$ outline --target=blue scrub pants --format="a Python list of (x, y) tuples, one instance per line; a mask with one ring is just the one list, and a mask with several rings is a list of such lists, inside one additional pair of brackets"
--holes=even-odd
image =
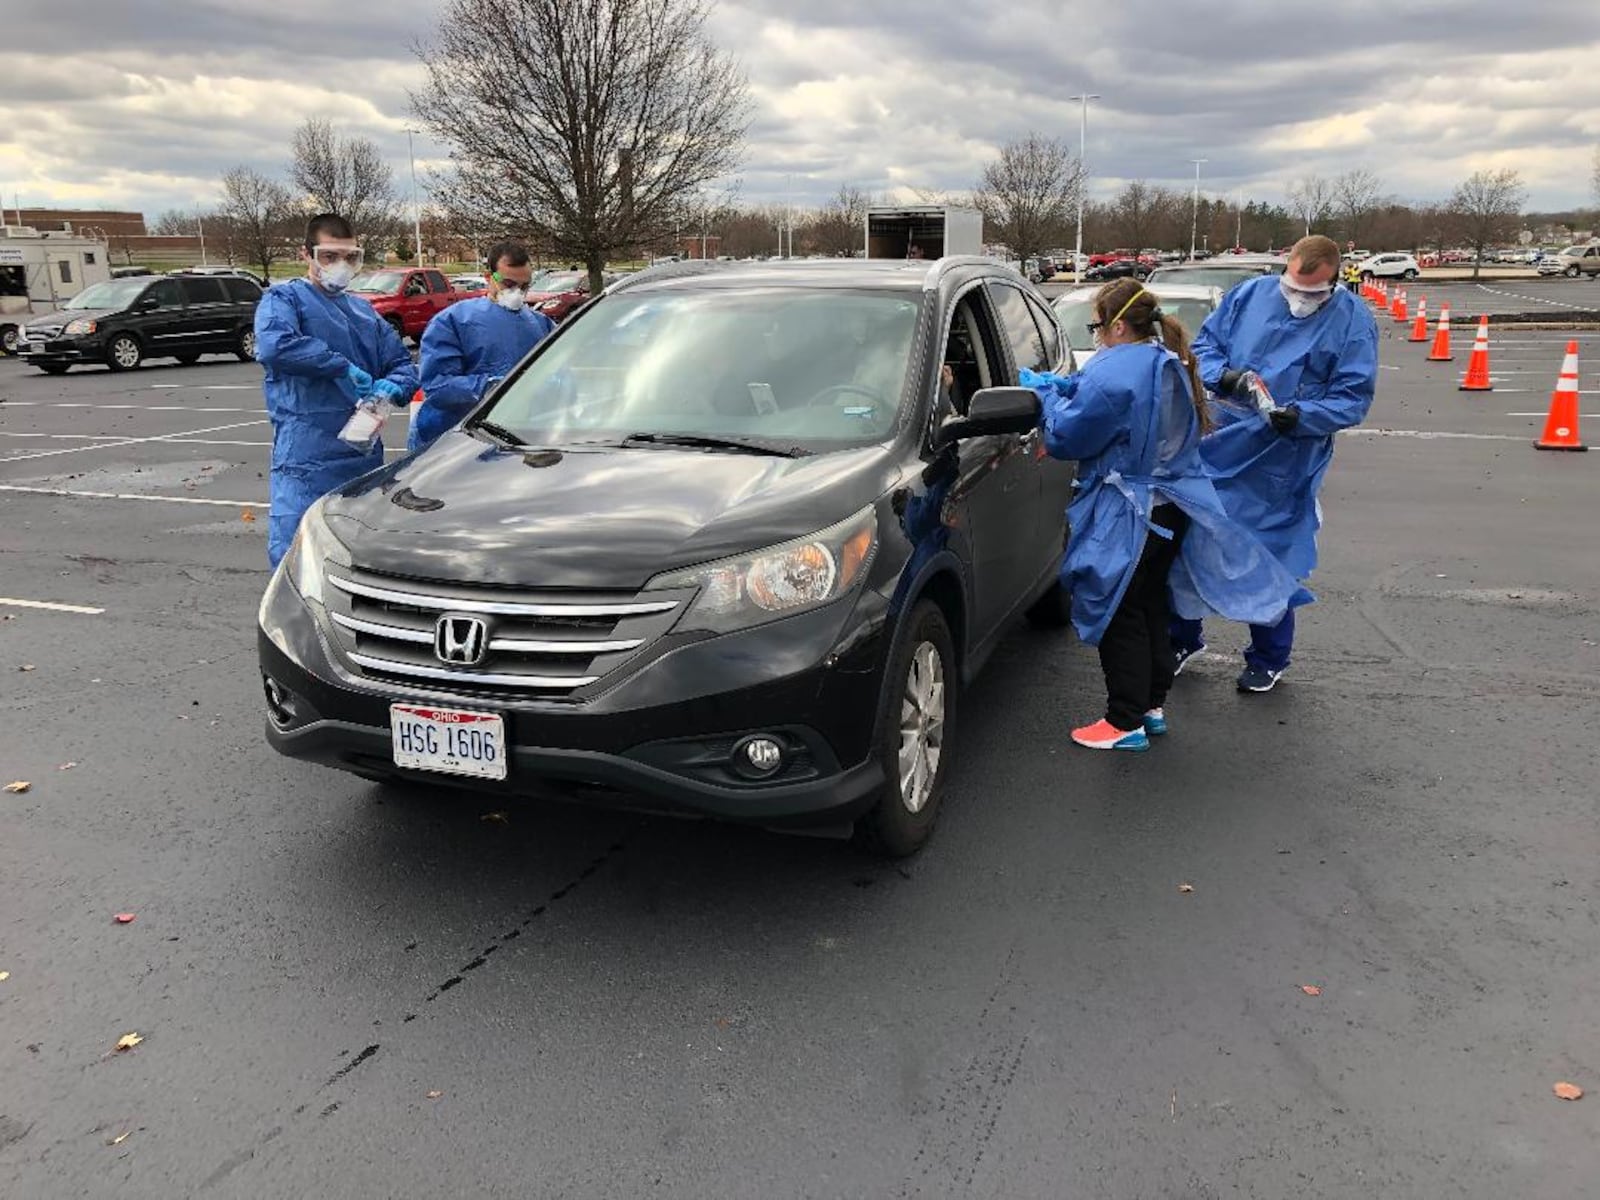
[[(1292, 607), (1275, 626), (1251, 625), (1251, 643), (1243, 655), (1247, 665), (1275, 672), (1282, 672), (1289, 666), (1296, 623)], [(1175, 650), (1197, 651), (1204, 643), (1202, 621), (1173, 618), (1169, 628), (1171, 643)]]

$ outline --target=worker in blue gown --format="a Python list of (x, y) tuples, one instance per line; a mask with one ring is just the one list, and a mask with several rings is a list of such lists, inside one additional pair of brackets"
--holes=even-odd
[(552, 319), (526, 305), (533, 273), (527, 248), (517, 242), (501, 242), (492, 247), (485, 262), (488, 285), (486, 295), (451, 305), (431, 320), (422, 336), (420, 364), (424, 402), (414, 412), (408, 438), (408, 450), (424, 448), (461, 421), (499, 380), (505, 377), (528, 352), (556, 328)]
[(1067, 513), (1072, 533), (1061, 574), (1070, 591), (1072, 623), (1083, 642), (1098, 646), (1109, 696), (1104, 720), (1073, 730), (1073, 741), (1093, 749), (1146, 750), (1151, 736), (1168, 731), (1164, 703), (1174, 675), (1168, 628), (1172, 612), (1191, 618), (1214, 614), (1245, 621), (1276, 622), (1286, 612), (1298, 583), (1247, 530), (1228, 517), (1200, 461), (1198, 446), (1208, 416), (1184, 330), (1135, 279), (1106, 284), (1094, 297), (1091, 330), (1103, 348), (1080, 374), (1067, 377), (1022, 372), (1022, 382), (1041, 394), (1044, 442), (1051, 456), (1078, 461), (1076, 495)]
[[(1294, 245), (1285, 275), (1254, 279), (1230, 290), (1194, 339), (1194, 350), (1205, 386), (1218, 394), (1218, 428), (1203, 440), (1200, 455), (1228, 512), (1254, 532), (1288, 571), (1301, 581), (1308, 580), (1317, 563), (1317, 532), (1322, 521), (1318, 493), (1333, 456), (1334, 434), (1362, 423), (1374, 398), (1377, 370), (1377, 331), (1370, 311), (1355, 293), (1336, 287), (1341, 258), (1336, 244), (1326, 237), (1310, 236)], [(1238, 688), (1247, 692), (1269, 692), (1290, 664), (1295, 625), (1293, 608), (1277, 623), (1253, 623)], [(1179, 620), (1172, 627), (1175, 669), (1204, 647), (1201, 622)], [(1252, 371), (1263, 380), (1277, 409), (1267, 414), (1243, 398)], [(1303, 588), (1296, 598), (1297, 607), (1315, 598)]]
[(358, 447), (338, 436), (361, 403), (406, 405), (417, 385), (417, 370), (399, 337), (365, 300), (347, 295), (345, 290), (363, 263), (363, 253), (347, 220), (327, 212), (309, 221), (302, 256), (307, 262), (307, 277), (275, 285), (264, 294), (255, 313), (257, 356), (265, 370), (264, 397), (273, 432), (268, 539), (268, 561), (275, 567), (289, 549), (302, 515), (316, 499), (383, 464), (382, 440)]

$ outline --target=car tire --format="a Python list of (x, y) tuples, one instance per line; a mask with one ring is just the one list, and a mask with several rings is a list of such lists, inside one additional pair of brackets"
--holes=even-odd
[(235, 354), (240, 360), (245, 362), (254, 361), (256, 357), (257, 341), (256, 333), (253, 328), (246, 328), (240, 332), (236, 342)]
[(1580, 268), (1575, 265), (1570, 265), (1563, 271), (1563, 275), (1567, 278), (1572, 279), (1578, 278), (1581, 273)]
[(857, 835), (866, 848), (882, 857), (899, 858), (913, 854), (926, 843), (936, 823), (950, 757), (945, 751), (953, 731), (958, 687), (954, 643), (941, 608), (925, 598), (910, 611), (885, 672), (876, 726), (876, 753), (886, 780), (874, 807), (857, 823)]
[(1403, 278), (1407, 281), (1412, 281), (1418, 278), (1419, 273), (1416, 269), (1408, 268), (1403, 273)]
[(193, 365), (199, 361), (200, 354), (191, 352), (184, 352), (186, 353), (173, 355), (179, 364), (186, 366)]
[(403, 321), (399, 317), (390, 316), (385, 319), (397, 336), (401, 339), (402, 343), (405, 341), (405, 333)]
[(143, 361), (143, 349), (137, 338), (128, 333), (121, 333), (114, 336), (108, 344), (106, 351), (106, 364), (114, 372), (136, 369)]
[(35, 364), (40, 371), (48, 375), (55, 376), (64, 375), (70, 368), (70, 364), (60, 363), (40, 363)]
[(0, 351), (7, 355), (14, 355), (20, 340), (19, 330), (15, 327), (10, 325), (0, 328)]

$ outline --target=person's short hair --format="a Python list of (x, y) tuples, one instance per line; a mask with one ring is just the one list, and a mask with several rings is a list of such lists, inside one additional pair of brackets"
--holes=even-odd
[(526, 246), (519, 242), (506, 240), (498, 242), (491, 247), (486, 256), (485, 268), (488, 273), (495, 273), (503, 262), (506, 266), (517, 267), (528, 265), (530, 261), (530, 255)]
[(1298, 270), (1302, 273), (1314, 271), (1322, 267), (1332, 267), (1337, 278), (1342, 261), (1341, 253), (1336, 243), (1330, 238), (1323, 235), (1309, 235), (1296, 242), (1288, 254), (1288, 262), (1291, 267), (1298, 265)]
[(353, 240), (355, 236), (353, 229), (347, 220), (338, 214), (328, 212), (315, 215), (307, 223), (305, 237), (305, 246), (308, 251), (313, 250), (323, 236), (336, 240)]

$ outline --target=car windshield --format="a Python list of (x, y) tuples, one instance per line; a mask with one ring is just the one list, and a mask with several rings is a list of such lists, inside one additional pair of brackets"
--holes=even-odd
[[(1065, 299), (1058, 301), (1054, 307), (1064, 329), (1070, 348), (1076, 351), (1090, 351), (1096, 349), (1087, 325), (1093, 318), (1093, 296), (1080, 299)], [(1210, 300), (1193, 298), (1174, 299), (1158, 297), (1161, 310), (1181, 323), (1191, 339), (1212, 311)]]
[(784, 289), (691, 290), (619, 295), (600, 301), (562, 331), (497, 399), (484, 417), (531, 445), (614, 444), (639, 435), (686, 435), (743, 440), (775, 447), (819, 452), (882, 440), (894, 431), (921, 299), (901, 293)]
[(550, 271), (535, 277), (530, 286), (530, 290), (541, 292), (557, 293), (570, 291), (577, 287), (579, 283), (587, 278), (587, 272), (557, 271)]
[(151, 282), (151, 277), (133, 277), (94, 284), (65, 303), (63, 308), (81, 310), (87, 309), (110, 310), (126, 308)]
[(406, 276), (406, 272), (396, 271), (375, 271), (358, 274), (347, 287), (349, 291), (358, 293), (391, 295), (399, 292)]

